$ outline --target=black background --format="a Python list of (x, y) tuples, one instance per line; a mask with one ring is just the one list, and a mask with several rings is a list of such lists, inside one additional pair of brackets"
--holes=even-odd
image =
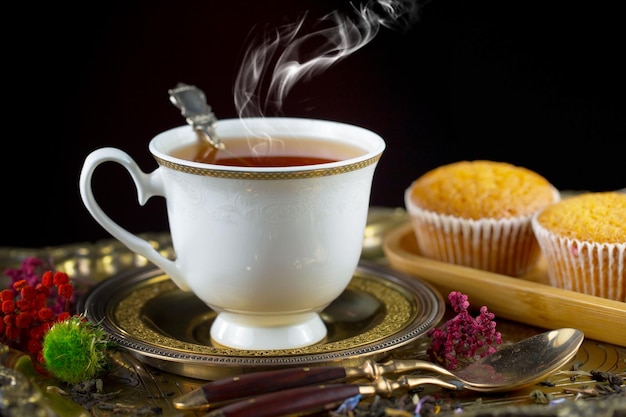
[[(286, 99), (281, 115), (329, 119), (363, 126), (384, 136), (388, 146), (376, 172), (371, 201), (372, 205), (403, 206), (403, 191), (415, 177), (439, 165), (462, 159), (489, 159), (506, 161), (536, 170), (560, 189), (610, 190), (626, 186), (624, 147), (626, 140), (626, 66), (624, 62), (626, 33), (618, 1), (600, 1), (581, 3), (558, 1), (539, 2), (436, 0), (420, 5), (419, 19), (407, 30), (382, 29), (372, 42), (342, 61), (296, 87)], [(311, 20), (348, 4), (336, 1), (152, 1), (131, 2), (82, 2), (79, 6), (50, 1), (39, 7), (30, 2), (5, 10), (3, 30), (4, 128), (1, 170), (3, 218), (0, 246), (40, 247), (111, 238), (84, 209), (78, 191), (78, 178), (84, 157), (97, 147), (114, 146), (129, 152), (147, 173), (157, 167), (147, 150), (148, 141), (158, 132), (184, 124), (180, 112), (170, 103), (167, 91), (181, 81), (201, 87), (218, 118), (237, 117), (232, 95), (234, 79), (251, 35), (262, 28), (297, 21), (306, 10)], [(99, 202), (112, 217), (134, 233), (167, 230), (163, 199), (153, 199), (139, 208), (134, 188), (123, 169), (105, 166), (96, 172), (95, 185)]]

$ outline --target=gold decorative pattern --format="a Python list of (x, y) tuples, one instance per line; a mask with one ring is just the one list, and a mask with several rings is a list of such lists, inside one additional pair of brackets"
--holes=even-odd
[(162, 271), (154, 267), (132, 270), (103, 281), (87, 293), (79, 307), (91, 321), (100, 322), (115, 343), (132, 353), (146, 363), (168, 372), (199, 379), (212, 379), (257, 370), (285, 366), (318, 366), (332, 363), (355, 366), (367, 359), (377, 360), (395, 348), (409, 345), (439, 322), (445, 311), (445, 303), (441, 295), (428, 284), (413, 278), (397, 274), (379, 265), (361, 262), (345, 292), (321, 313), (328, 330), (327, 339), (315, 345), (300, 348), (277, 350), (242, 350), (215, 345), (210, 338), (210, 327), (217, 314), (190, 292), (181, 291)]
[(419, 307), (412, 305), (404, 294), (391, 286), (381, 282), (357, 276), (352, 280), (348, 288), (375, 295), (381, 301), (386, 312), (385, 320), (368, 330), (348, 338), (329, 343), (322, 343), (302, 348), (265, 351), (266, 350), (242, 350), (191, 343), (175, 339), (156, 331), (146, 324), (142, 310), (143, 306), (149, 301), (171, 291), (177, 291), (176, 285), (165, 275), (160, 275), (150, 280), (147, 285), (129, 292), (117, 305), (114, 311), (116, 324), (124, 331), (133, 335), (144, 342), (163, 348), (174, 349), (184, 352), (201, 353), (222, 356), (285, 356), (327, 352), (331, 352), (375, 342), (402, 330), (415, 314), (415, 309)]
[(257, 171), (253, 172), (234, 169), (220, 169), (202, 168), (189, 166), (171, 162), (155, 156), (157, 163), (162, 166), (185, 173), (196, 175), (222, 178), (252, 180), (277, 180), (294, 179), (311, 178), (335, 175), (358, 170), (371, 165), (377, 163), (382, 154), (378, 154), (369, 159), (346, 165), (335, 167), (323, 168), (308, 170), (284, 171)]

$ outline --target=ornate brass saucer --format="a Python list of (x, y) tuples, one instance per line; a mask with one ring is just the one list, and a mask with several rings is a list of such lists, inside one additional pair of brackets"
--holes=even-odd
[(215, 313), (194, 295), (180, 290), (159, 268), (149, 267), (129, 271), (107, 279), (94, 287), (83, 297), (79, 308), (92, 322), (99, 322), (119, 346), (128, 350), (141, 361), (162, 370), (192, 378), (212, 379), (265, 369), (293, 366), (322, 366), (330, 363), (351, 366), (357, 365), (366, 359), (379, 360), (392, 349), (411, 343), (437, 324), (445, 313), (445, 304), (441, 295), (428, 284), (420, 280), (391, 271), (382, 266), (361, 262), (349, 286), (343, 294), (323, 311), (322, 316), (328, 328), (328, 337), (322, 343), (298, 349), (257, 351), (240, 350), (215, 346), (211, 341), (209, 331)]

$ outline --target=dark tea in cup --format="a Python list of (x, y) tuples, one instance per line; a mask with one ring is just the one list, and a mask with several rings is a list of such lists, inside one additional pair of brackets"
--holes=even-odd
[(172, 156), (194, 162), (230, 166), (265, 167), (281, 167), (314, 165), (335, 162), (356, 157), (365, 154), (364, 150), (355, 146), (337, 142), (304, 138), (242, 138), (224, 138), (225, 149), (219, 150), (207, 142), (200, 141), (182, 146), (172, 151)]

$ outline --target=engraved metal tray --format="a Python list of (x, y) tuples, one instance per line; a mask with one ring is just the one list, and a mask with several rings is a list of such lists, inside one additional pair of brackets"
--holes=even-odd
[[(442, 400), (441, 416), (463, 415), (469, 417), (558, 417), (566, 415), (574, 417), (626, 415), (626, 390), (621, 394), (595, 396), (582, 394), (586, 390), (593, 390), (597, 383), (582, 373), (593, 370), (612, 373), (626, 379), (626, 347), (603, 342), (587, 337), (573, 362), (578, 371), (572, 371), (570, 364), (547, 379), (546, 383), (515, 392), (487, 395), (483, 393), (463, 392), (451, 392), (435, 387), (427, 387), (418, 396), (432, 395)], [(116, 393), (115, 397), (105, 401), (104, 405), (116, 405), (124, 415), (152, 415), (145, 410), (153, 410), (163, 417), (198, 417), (197, 412), (174, 409), (170, 398), (200, 387), (205, 381), (162, 371), (151, 366), (147, 362), (177, 367), (167, 361), (147, 358), (145, 353), (123, 348), (111, 351), (113, 369), (104, 378), (105, 393)], [(0, 248), (0, 269), (18, 267), (27, 256), (35, 256), (52, 259), (57, 269), (70, 273), (82, 300), (84, 291), (121, 274), (139, 281), (138, 274), (150, 271), (147, 260), (131, 252), (120, 243), (111, 238), (93, 243), (81, 243), (37, 249), (29, 248)], [(387, 359), (429, 359), (426, 350), (431, 340), (424, 334), (413, 342), (370, 355)], [(515, 321), (506, 320), (497, 314), (498, 328), (506, 341), (513, 342), (545, 330)], [(374, 243), (371, 250), (364, 250), (364, 255), (382, 265), (388, 265), (387, 259), (378, 257), (382, 251), (377, 246), (388, 228), (377, 221), (372, 222), (373, 230), (366, 230), (365, 244)], [(373, 218), (389, 224), (392, 229), (407, 221), (400, 209), (384, 209), (381, 213), (375, 208), (369, 212)], [(171, 239), (167, 233), (143, 234), (164, 256), (172, 256)], [(83, 413), (97, 417), (110, 417), (111, 410), (95, 404)], [(555, 405), (540, 403), (536, 395), (530, 395), (537, 391), (554, 396)], [(48, 405), (66, 398), (53, 391), (45, 391), (45, 398)], [(585, 312), (576, 315), (580, 324), (595, 321), (594, 316)], [(6, 356), (0, 358), (0, 365), (12, 367), (14, 363)], [(78, 413), (63, 410), (58, 417), (76, 417)], [(453, 316), (449, 308), (439, 324)], [(398, 393), (389, 402), (405, 397), (406, 393)], [(621, 322), (616, 321), (610, 332), (620, 328)], [(3, 276), (0, 280), (5, 288), (9, 279)], [(476, 299), (470, 297), (473, 306), (481, 305)], [(37, 382), (43, 388), (52, 382)], [(404, 284), (405, 277), (397, 276)], [(103, 298), (102, 303), (112, 303)], [(449, 406), (455, 410), (444, 411)], [(490, 299), (486, 306), (493, 305)], [(567, 402), (557, 404), (561, 399)]]
[(367, 359), (378, 360), (391, 350), (413, 342), (437, 324), (445, 314), (445, 303), (439, 292), (421, 280), (392, 271), (379, 265), (361, 261), (346, 291), (322, 312), (322, 318), (329, 329), (325, 342), (303, 348), (280, 350), (241, 350), (212, 345), (209, 329), (216, 314), (192, 293), (182, 291), (159, 269), (153, 266), (130, 270), (107, 279), (93, 287), (81, 300), (78, 307), (91, 321), (100, 323), (117, 345), (129, 351), (142, 362), (167, 372), (198, 379), (215, 379), (247, 372), (290, 366), (323, 366), (331, 363), (354, 367)]

